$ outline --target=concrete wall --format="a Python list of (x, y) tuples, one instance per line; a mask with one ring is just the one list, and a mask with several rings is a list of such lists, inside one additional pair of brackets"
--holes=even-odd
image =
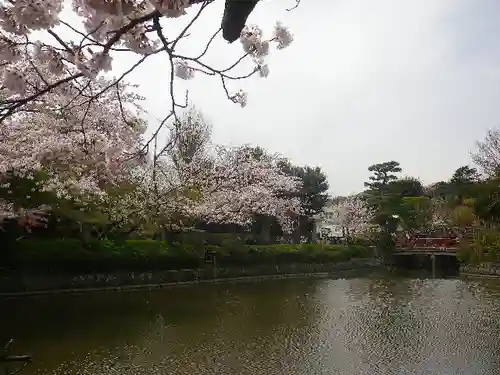
[(204, 269), (194, 269), (147, 272), (118, 272), (106, 274), (64, 275), (49, 275), (9, 273), (0, 273), (0, 296), (24, 294), (42, 294), (48, 292), (71, 292), (99, 290), (114, 290), (144, 288), (158, 288), (171, 285), (209, 281), (218, 281), (227, 279), (244, 278), (274, 277), (279, 278), (294, 275), (304, 275), (353, 270), (370, 270), (380, 267), (380, 262), (375, 259), (356, 259), (348, 262), (323, 264), (295, 264), (275, 266), (238, 267), (230, 268), (219, 268), (214, 271), (210, 266)]

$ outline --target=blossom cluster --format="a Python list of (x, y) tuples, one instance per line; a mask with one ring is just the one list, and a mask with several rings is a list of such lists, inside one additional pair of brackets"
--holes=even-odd
[[(83, 95), (69, 103), (62, 102), (59, 108), (50, 107), (45, 103), (40, 103), (37, 112), (23, 112), (14, 117), (7, 119), (0, 127), (0, 174), (12, 171), (30, 179), (36, 171), (45, 171), (49, 177), (44, 182), (43, 189), (53, 191), (61, 198), (65, 198), (76, 195), (103, 194), (106, 184), (115, 184), (127, 178), (129, 165), (137, 163), (141, 144), (141, 137), (146, 127), (145, 122), (133, 111), (126, 109), (127, 105), (134, 103), (140, 98), (127, 92), (125, 86), (115, 90), (109, 90), (94, 99), (92, 93), (106, 87), (108, 81), (100, 80), (93, 83), (92, 90), (85, 90)], [(51, 97), (60, 95), (59, 89), (51, 93)]]
[[(202, 150), (192, 158), (181, 163), (178, 155), (171, 152), (162, 157), (147, 155), (151, 145), (144, 138), (146, 124), (139, 103), (144, 99), (135, 93), (135, 87), (124, 82), (125, 76), (149, 56), (159, 53), (167, 53), (172, 75), (188, 80), (194, 78), (196, 71), (219, 76), (229, 99), (245, 107), (248, 99), (245, 92), (228, 93), (225, 80), (246, 78), (257, 72), (264, 78), (269, 72), (265, 59), (273, 42), (277, 49), (285, 49), (294, 39), (286, 27), (277, 22), (272, 36), (265, 41), (262, 30), (255, 26), (244, 27), (240, 39), (244, 52), (257, 66), (250, 74), (243, 76), (230, 75), (231, 69), (213, 68), (197, 57), (182, 56), (176, 53), (176, 45), (186, 37), (187, 29), (177, 35), (165, 37), (160, 21), (186, 15), (188, 7), (195, 7), (188, 0), (17, 0), (0, 2), (0, 175), (12, 170), (21, 177), (29, 179), (42, 170), (46, 176), (38, 187), (43, 191), (54, 192), (58, 198), (75, 200), (84, 207), (91, 204), (99, 204), (111, 221), (130, 220), (144, 221), (151, 217), (162, 217), (167, 222), (182, 226), (185, 219), (248, 224), (256, 213), (276, 216), (285, 227), (300, 210), (299, 201), (283, 198), (281, 192), (297, 189), (297, 181), (280, 173), (275, 159), (269, 155), (255, 158), (246, 147), (234, 149), (215, 147), (212, 153)], [(120, 77), (109, 78), (119, 52), (135, 53), (141, 59)], [(171, 149), (200, 135), (198, 127), (177, 127)], [(62, 9), (70, 3), (72, 11), (84, 25), (82, 30), (61, 18)], [(174, 99), (173, 80), (167, 87), (171, 87), (172, 115), (179, 106)], [(14, 210), (8, 202), (1, 202), (3, 212)], [(211, 1), (196, 5), (200, 13)], [(61, 37), (72, 32), (74, 37)]]
[(373, 212), (363, 198), (359, 196), (349, 196), (347, 197), (339, 198), (338, 200), (331, 208), (334, 214), (333, 216), (335, 221), (346, 230), (349, 235), (355, 235), (365, 233), (370, 229)]
[[(44, 116), (25, 114), (16, 121), (8, 121), (0, 134), (0, 164), (5, 171), (15, 171), (16, 176), (31, 179), (41, 170), (48, 177), (36, 182), (40, 191), (53, 191), (58, 198), (78, 202), (82, 210), (99, 210), (113, 223), (141, 226), (149, 224), (167, 226), (171, 228), (185, 228), (194, 222), (231, 223), (246, 226), (252, 222), (256, 214), (276, 217), (285, 231), (290, 231), (296, 216), (301, 214), (301, 205), (295, 194), (300, 187), (301, 181), (282, 172), (279, 166), (281, 159), (274, 155), (258, 153), (248, 146), (229, 148), (210, 144), (211, 128), (199, 113), (192, 111), (172, 125), (171, 146), (163, 155), (151, 155), (140, 162), (136, 158), (130, 159), (137, 151), (144, 125), (131, 111), (122, 111), (111, 92), (90, 103), (90, 110), (83, 124), (78, 117), (63, 116), (47, 111)], [(128, 98), (124, 90), (119, 97)], [(128, 118), (127, 124), (122, 123), (124, 117)], [(14, 209), (6, 206), (5, 211)], [(87, 107), (79, 106), (82, 111)]]
[(437, 227), (449, 225), (452, 221), (452, 211), (449, 206), (448, 202), (444, 199), (433, 199), (431, 203), (431, 227)]
[(300, 181), (295, 178), (282, 174), (274, 157), (268, 155), (256, 159), (246, 147), (230, 148), (218, 147), (208, 156), (201, 169), (200, 158), (181, 166), (168, 158), (157, 161), (155, 167), (151, 164), (134, 170), (134, 176), (131, 180), (135, 188), (124, 194), (118, 196), (108, 195), (102, 197), (101, 207), (104, 202), (108, 208), (107, 214), (116, 222), (147, 222), (171, 228), (181, 229), (197, 222), (237, 224), (243, 226), (247, 226), (252, 223), (256, 214), (266, 215), (275, 217), (281, 225), (284, 231), (291, 231), (294, 220), (301, 212), (300, 201), (296, 198), (289, 198), (290, 194), (283, 195), (283, 192), (296, 192), (300, 186)]
[[(232, 76), (229, 69), (216, 69), (201, 61), (199, 57), (180, 56), (176, 52), (176, 43), (185, 36), (185, 32), (175, 36), (164, 37), (159, 18), (172, 18), (186, 15), (186, 9), (192, 6), (190, 0), (71, 0), (72, 9), (82, 22), (85, 30), (80, 30), (60, 18), (64, 0), (17, 0), (0, 4), (0, 106), (0, 111), (7, 112), (6, 116), (28, 105), (35, 99), (56, 87), (72, 81), (81, 76), (94, 80), (102, 73), (112, 72), (113, 56), (120, 51), (133, 52), (144, 57), (164, 51), (170, 55), (171, 68), (180, 79), (193, 79), (195, 71), (219, 76), (223, 79), (240, 79), (258, 72), (263, 77), (267, 77), (269, 70), (263, 59), (268, 55), (270, 43), (276, 43), (278, 49), (283, 49), (293, 41), (293, 35), (278, 21), (270, 40), (263, 40), (262, 30), (255, 26), (243, 28), (240, 39), (245, 53), (255, 61), (256, 69), (246, 76)], [(244, 106), (247, 96), (240, 92), (227, 96), (233, 101)], [(58, 28), (69, 29), (75, 35), (67, 40), (58, 34)], [(200, 5), (200, 12), (211, 2), (205, 2)], [(38, 37), (44, 32), (48, 34), (46, 38)]]
[(244, 226), (249, 225), (253, 220), (255, 213), (275, 217), (285, 231), (290, 231), (295, 218), (301, 214), (301, 203), (299, 199), (290, 195), (300, 190), (301, 182), (298, 178), (284, 174), (278, 166), (280, 159), (272, 155), (267, 155), (256, 156), (251, 148), (245, 146), (236, 148), (219, 148), (210, 169), (203, 174), (196, 185), (201, 199), (194, 201), (189, 214), (208, 222), (227, 223), (234, 223)]

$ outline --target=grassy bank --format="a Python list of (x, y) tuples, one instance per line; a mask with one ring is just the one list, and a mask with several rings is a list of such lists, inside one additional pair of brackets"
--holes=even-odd
[(371, 249), (361, 246), (329, 245), (312, 244), (292, 245), (286, 244), (257, 246), (253, 245), (223, 246), (219, 245), (199, 246), (195, 247), (175, 245), (162, 241), (147, 240), (109, 241), (95, 241), (87, 244), (74, 239), (54, 240), (20, 240), (5, 250), (1, 250), (0, 267), (8, 270), (31, 271), (47, 273), (82, 273), (126, 271), (197, 269), (204, 267), (204, 254), (206, 250), (216, 251), (216, 262), (219, 267), (243, 266), (280, 265), (299, 263), (319, 264), (343, 262), (355, 258), (364, 258), (372, 255)]

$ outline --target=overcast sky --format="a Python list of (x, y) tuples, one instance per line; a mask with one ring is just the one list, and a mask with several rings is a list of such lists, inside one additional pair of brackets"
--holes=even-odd
[[(255, 76), (230, 87), (245, 89), (249, 94), (248, 106), (243, 109), (227, 100), (217, 77), (201, 77), (177, 84), (178, 90), (189, 88), (191, 100), (214, 125), (214, 142), (230, 145), (255, 144), (285, 155), (297, 164), (319, 165), (327, 173), (333, 194), (347, 194), (361, 190), (368, 175), (367, 166), (389, 160), (400, 161), (404, 174), (419, 177), (425, 183), (448, 179), (457, 167), (470, 163), (469, 151), (473, 149), (475, 140), (483, 138), (487, 130), (500, 124), (500, 1), (494, 0), (304, 0), (292, 13), (284, 9), (294, 5), (295, 0), (266, 0), (258, 5), (249, 20), (269, 32), (277, 19), (290, 27), (295, 37), (294, 43), (285, 51), (273, 51), (269, 58), (270, 76), (265, 79)], [(132, 75), (131, 80), (141, 84), (140, 92), (148, 98), (145, 103), (152, 123), (169, 107), (168, 82), (168, 61), (166, 55), (154, 57)], [(195, 54), (218, 27), (223, 9), (223, 0), (218, 0), (208, 8), (182, 47), (184, 52)], [(242, 53), (239, 42), (229, 45), (220, 38), (211, 51), (208, 62), (218, 68), (224, 67)], [(172, 32), (187, 19), (164, 23), (166, 30), (172, 25)], [(130, 60), (121, 58), (117, 66), (129, 66)]]

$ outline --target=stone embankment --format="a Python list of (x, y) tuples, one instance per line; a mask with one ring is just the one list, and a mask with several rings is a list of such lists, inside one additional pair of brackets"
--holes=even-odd
[(500, 264), (486, 263), (478, 265), (466, 265), (460, 267), (460, 275), (465, 276), (480, 276), (494, 278), (500, 278)]
[(219, 282), (229, 280), (244, 280), (274, 278), (283, 278), (307, 276), (325, 277), (349, 271), (371, 271), (382, 267), (380, 260), (371, 259), (354, 259), (343, 263), (309, 264), (302, 263), (279, 265), (266, 265), (247, 267), (221, 268), (213, 269), (209, 266), (204, 269), (193, 269), (144, 272), (118, 272), (102, 274), (60, 275), (46, 275), (0, 272), (0, 297), (57, 293), (70, 293), (113, 290), (154, 289), (172, 286), (208, 282)]

